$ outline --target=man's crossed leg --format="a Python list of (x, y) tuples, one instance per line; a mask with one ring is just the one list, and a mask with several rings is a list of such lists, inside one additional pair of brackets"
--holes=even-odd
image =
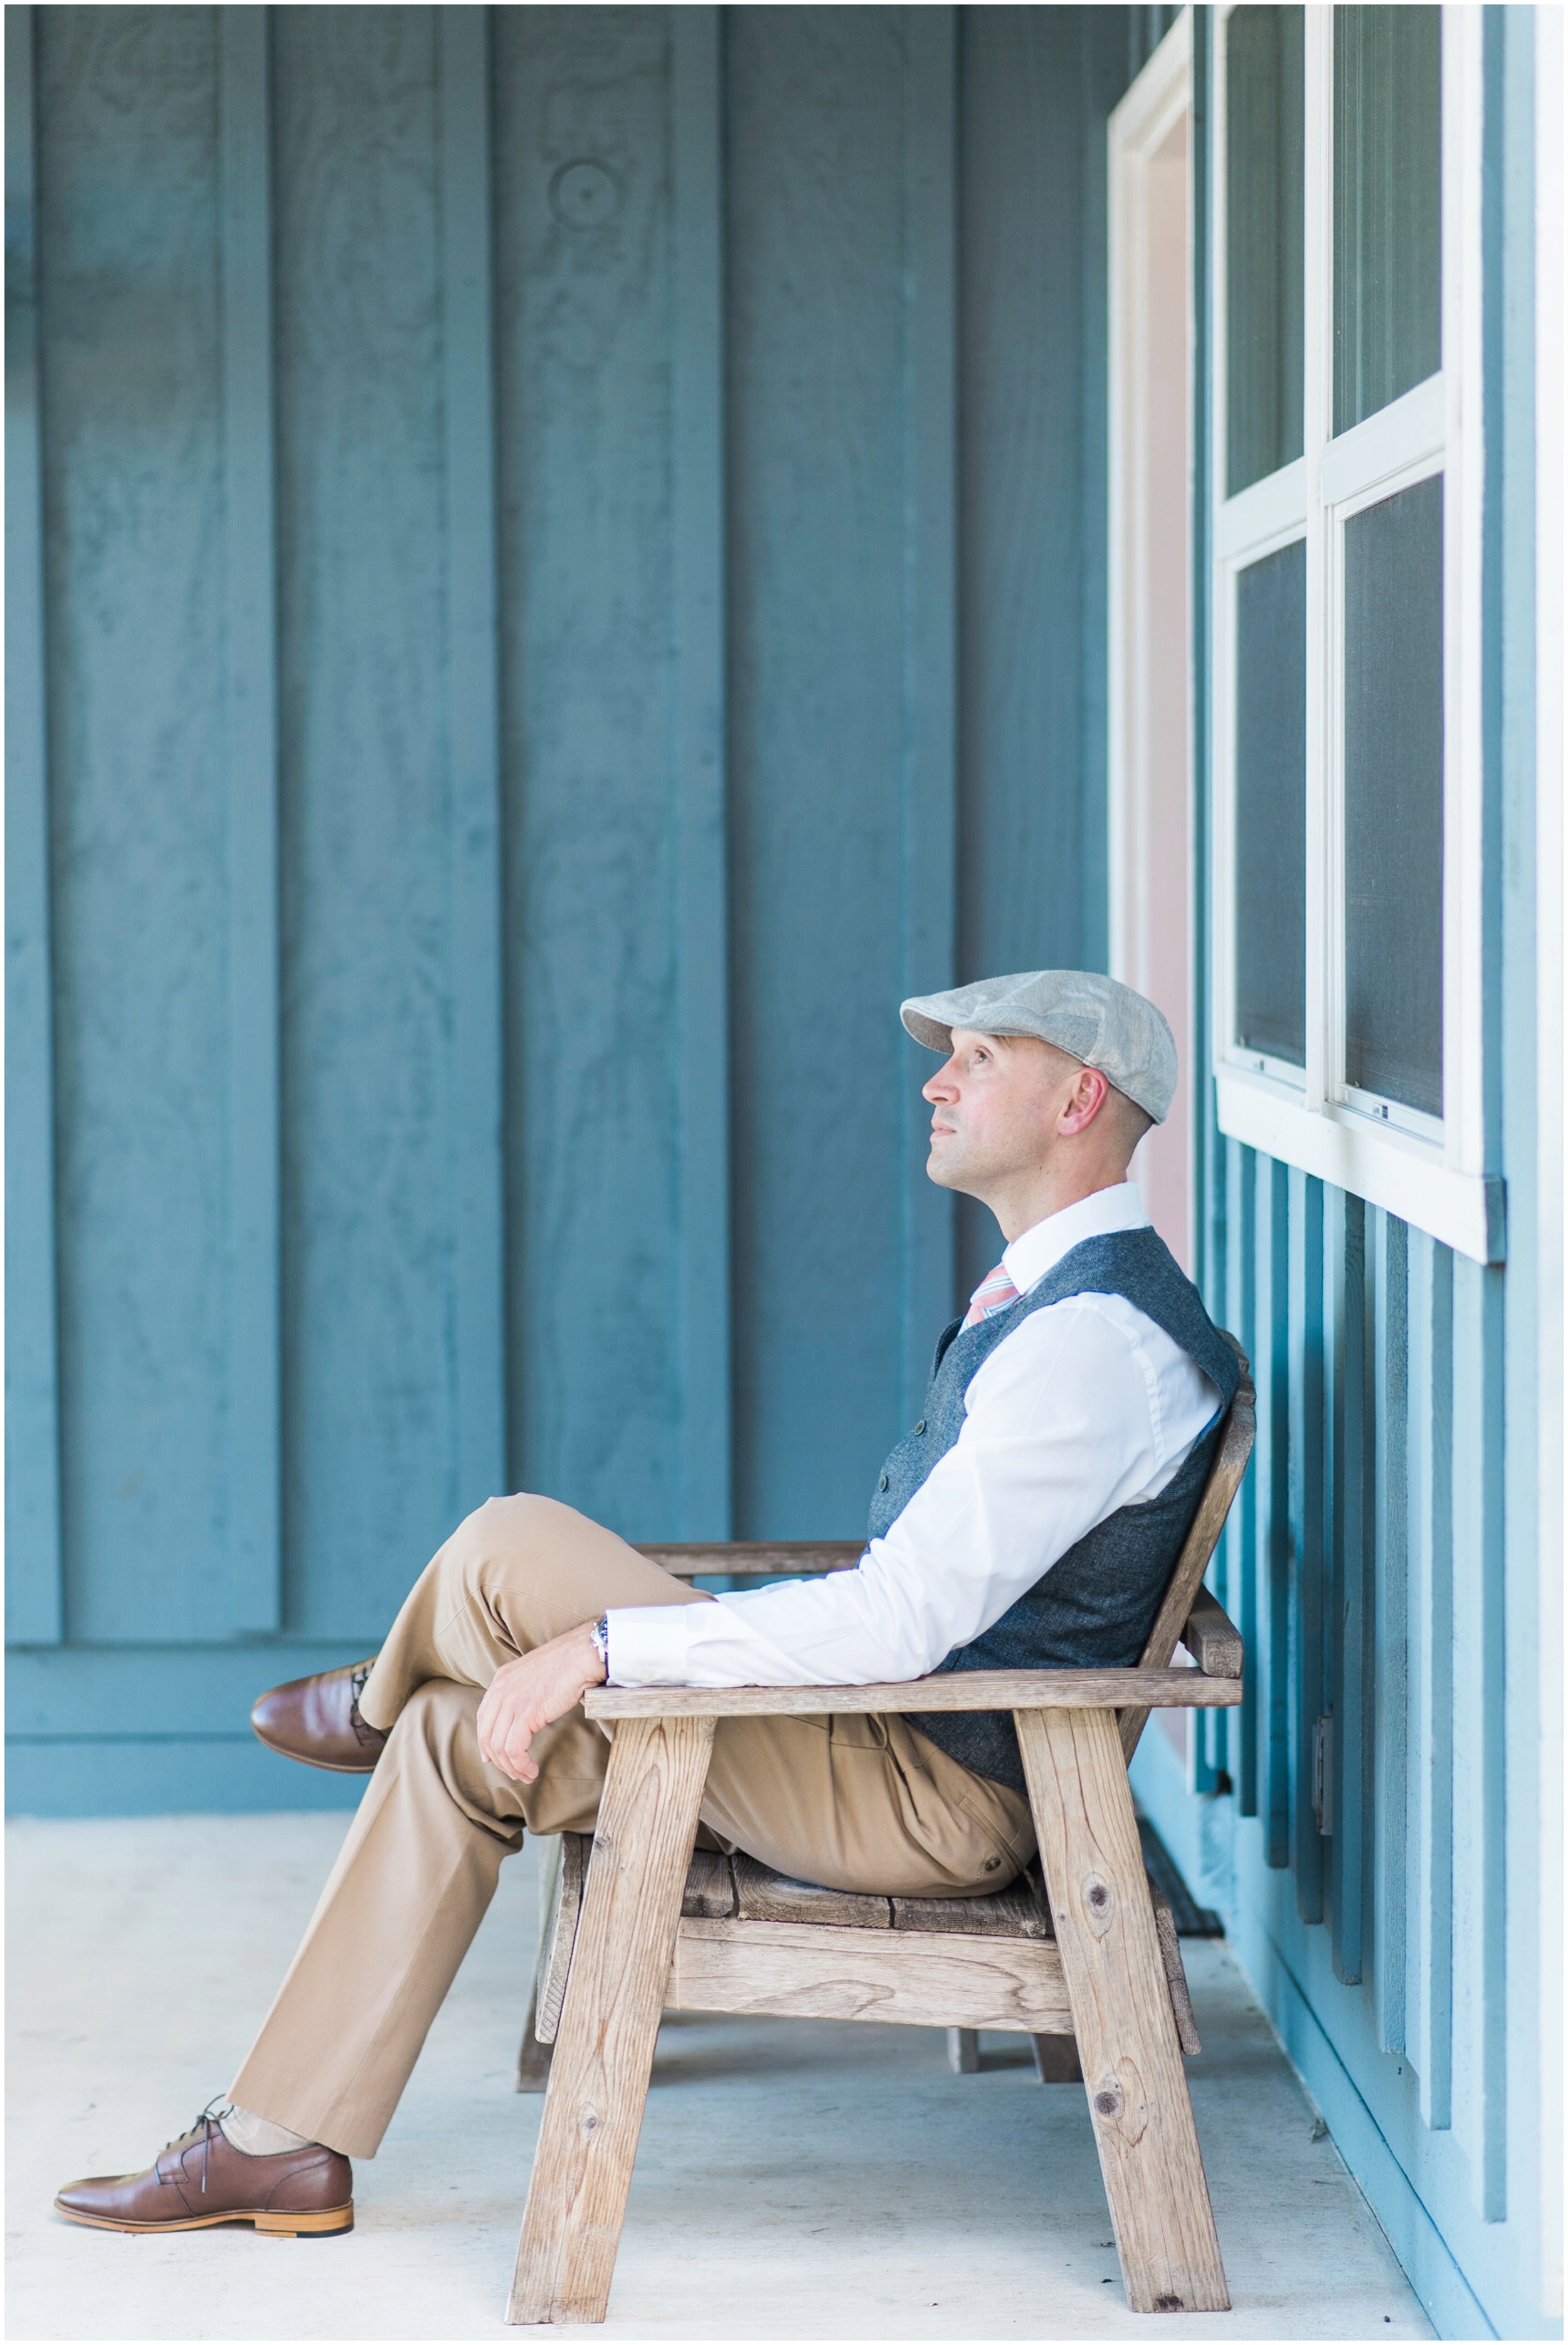
[[(56, 2202), (63, 2215), (109, 2228), (180, 2229), (245, 2218), (272, 2231), (346, 2229), (352, 2221), (350, 2157), (373, 2157), (428, 2032), (493, 1893), (501, 1863), (525, 1834), (592, 1831), (607, 1766), (608, 1734), (574, 1706), (531, 1735), (526, 1782), (486, 1755), (505, 1731), (481, 1711), (499, 1670), (613, 1609), (711, 1601), (588, 1518), (549, 1498), (523, 1496), (491, 1499), (458, 1527), (414, 1586), (358, 1698), (374, 1771), (309, 1928), (219, 2117), (207, 2114), (142, 2174), (68, 2184)], [(716, 1844), (746, 1852), (784, 1873), (847, 1889), (925, 1896), (980, 1894), (1006, 1884), (1034, 1853), (1033, 1826), (1023, 1797), (962, 1767), (901, 1716), (722, 1719), (717, 1725), (701, 1822)]]

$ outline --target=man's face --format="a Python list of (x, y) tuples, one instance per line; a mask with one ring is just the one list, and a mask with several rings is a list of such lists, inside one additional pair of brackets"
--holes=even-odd
[[(979, 1195), (996, 1184), (1043, 1167), (1058, 1141), (1064, 1118), (1076, 1126), (1074, 1107), (1088, 1070), (1051, 1046), (1029, 1037), (996, 1037), (956, 1028), (951, 1033), (951, 1056), (922, 1091), (934, 1108), (927, 1174), (936, 1184)], [(1089, 1089), (1103, 1091), (1103, 1078), (1091, 1077)]]

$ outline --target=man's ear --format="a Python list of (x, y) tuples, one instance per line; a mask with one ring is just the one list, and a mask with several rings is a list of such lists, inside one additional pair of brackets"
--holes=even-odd
[(1087, 1130), (1095, 1122), (1102, 1109), (1111, 1088), (1107, 1078), (1098, 1070), (1085, 1066), (1080, 1069), (1069, 1102), (1061, 1121), (1067, 1136), (1073, 1136)]

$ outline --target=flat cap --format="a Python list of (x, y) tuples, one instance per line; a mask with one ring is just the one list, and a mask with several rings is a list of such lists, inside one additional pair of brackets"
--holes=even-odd
[(1036, 1037), (1105, 1074), (1110, 1083), (1160, 1123), (1168, 1113), (1178, 1079), (1177, 1051), (1171, 1030), (1160, 1010), (1138, 992), (1106, 976), (1077, 970), (1042, 970), (990, 978), (944, 992), (904, 1000), (899, 1013), (908, 1032), (926, 1048), (947, 1053), (954, 1027), (988, 1034)]

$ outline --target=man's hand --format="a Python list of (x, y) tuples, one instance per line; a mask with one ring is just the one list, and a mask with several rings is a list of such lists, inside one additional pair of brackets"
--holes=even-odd
[(587, 1688), (604, 1682), (605, 1669), (591, 1633), (592, 1623), (584, 1623), (501, 1667), (480, 1704), (477, 1724), (481, 1757), (515, 1781), (532, 1784), (541, 1771), (529, 1749), (533, 1736), (576, 1707)]

